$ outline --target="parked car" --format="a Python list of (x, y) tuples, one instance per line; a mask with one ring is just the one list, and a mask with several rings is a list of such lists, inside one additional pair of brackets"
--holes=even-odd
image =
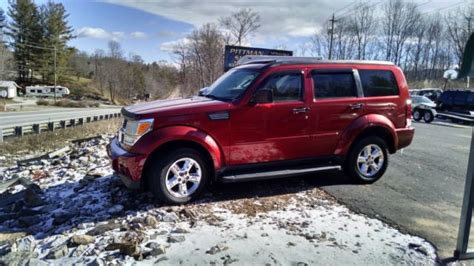
[(424, 96), (433, 101), (436, 102), (437, 100), (443, 92), (443, 90), (438, 88), (426, 88), (422, 89), (410, 90), (410, 95), (423, 96)]
[(413, 118), (415, 121), (419, 121), (422, 119), (427, 123), (431, 123), (434, 119), (436, 116), (436, 111), (435, 109), (437, 105), (432, 101), (426, 97), (424, 96), (415, 96), (411, 95), (412, 103), (412, 108)]
[(471, 111), (474, 111), (474, 92), (467, 90), (450, 90), (444, 92), (439, 98), (437, 104), (438, 105), (437, 109), (441, 111), (446, 111), (470, 114)]
[(411, 123), (411, 103), (404, 75), (400, 68), (389, 62), (365, 61), (325, 61), (294, 58), (290, 59), (249, 62), (229, 70), (210, 86), (204, 96), (155, 101), (122, 108), (124, 120), (117, 137), (112, 139), (107, 149), (114, 169), (127, 186), (134, 188), (141, 187), (148, 189), (161, 200), (172, 203), (184, 203), (196, 198), (211, 181), (233, 182), (279, 177), (340, 168), (357, 183), (373, 183), (385, 174), (388, 164), (388, 156), (411, 143), (414, 133)]

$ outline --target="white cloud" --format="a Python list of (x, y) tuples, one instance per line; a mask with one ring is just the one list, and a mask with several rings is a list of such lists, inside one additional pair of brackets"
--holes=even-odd
[(163, 42), (160, 46), (160, 50), (164, 52), (173, 52), (174, 49), (176, 45), (181, 44), (187, 44), (191, 41), (187, 38), (182, 38), (175, 41)]
[[(219, 17), (226, 16), (242, 8), (250, 8), (258, 13), (261, 18), (261, 27), (257, 33), (267, 36), (278, 37), (286, 36), (293, 37), (305, 37), (313, 35), (330, 17), (334, 11), (337, 18), (346, 16), (356, 8), (359, 4), (351, 0), (324, 0), (302, 1), (289, 0), (267, 1), (241, 0), (237, 1), (213, 1), (191, 0), (176, 0), (172, 1), (166, 0), (145, 1), (141, 0), (104, 0), (104, 1), (133, 8), (165, 17), (177, 21), (185, 22), (197, 27), (209, 22), (217, 22)], [(446, 5), (446, 0), (430, 0), (430, 5), (420, 5), (420, 11), (432, 8)], [(375, 6), (380, 1), (372, 0), (368, 0), (369, 4)], [(426, 3), (426, 0), (413, 0), (414, 3)]]
[(145, 33), (140, 31), (136, 31), (131, 33), (130, 32), (130, 36), (135, 39), (144, 39), (148, 38), (148, 35)]
[(112, 40), (117, 40), (121, 39), (126, 35), (122, 32), (117, 31), (111, 32), (110, 32), (102, 28), (90, 27), (84, 27), (77, 29), (75, 33), (78, 37), (86, 37), (99, 39)]

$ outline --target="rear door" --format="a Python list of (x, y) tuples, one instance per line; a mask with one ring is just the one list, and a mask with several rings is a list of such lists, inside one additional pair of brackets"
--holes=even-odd
[(352, 69), (326, 69), (313, 69), (311, 72), (311, 78), (313, 90), (313, 97), (311, 107), (311, 116), (315, 129), (313, 132), (313, 156), (327, 156), (333, 154), (340, 137), (349, 124), (360, 116), (363, 105), (359, 98), (360, 92), (359, 86), (357, 86), (355, 75), (356, 72)]

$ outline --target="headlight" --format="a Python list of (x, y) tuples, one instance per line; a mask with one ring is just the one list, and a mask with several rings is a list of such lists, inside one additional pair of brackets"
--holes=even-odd
[(122, 127), (119, 132), (119, 143), (123, 144), (124, 148), (128, 149), (136, 143), (141, 136), (152, 130), (153, 126), (154, 119), (144, 119), (142, 120), (125, 120)]

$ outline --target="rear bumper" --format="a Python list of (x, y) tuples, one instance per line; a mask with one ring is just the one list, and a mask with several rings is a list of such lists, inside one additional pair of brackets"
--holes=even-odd
[(397, 150), (400, 149), (401, 149), (410, 145), (414, 137), (414, 135), (415, 129), (411, 127), (407, 128), (396, 129), (396, 133), (398, 137), (398, 143)]
[(107, 146), (107, 151), (108, 155), (112, 162), (112, 167), (115, 173), (119, 175), (126, 186), (133, 189), (139, 188), (144, 164), (145, 164), (146, 157), (145, 155), (135, 154), (129, 152), (120, 147), (117, 138), (113, 138)]

